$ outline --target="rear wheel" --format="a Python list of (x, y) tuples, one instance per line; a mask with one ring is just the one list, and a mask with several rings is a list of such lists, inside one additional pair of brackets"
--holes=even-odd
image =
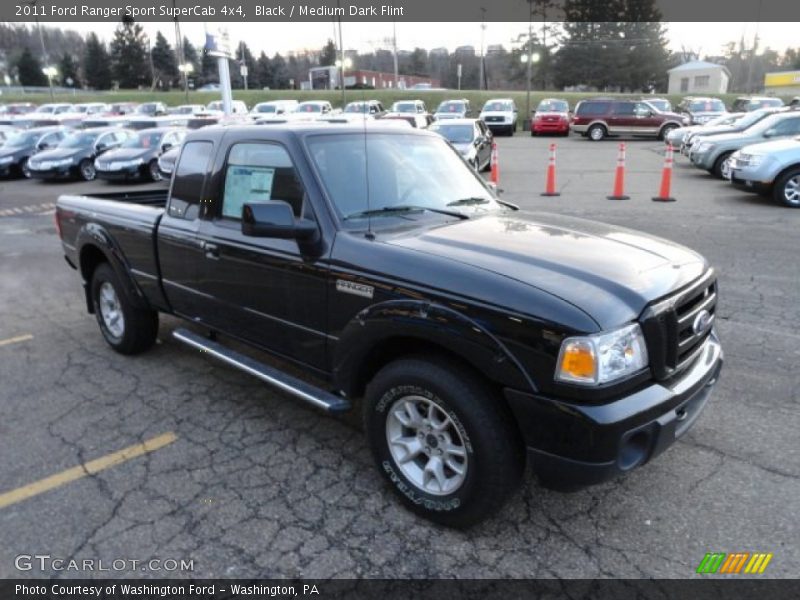
[(800, 169), (794, 169), (780, 176), (773, 187), (773, 198), (778, 202), (788, 207), (795, 208), (800, 208)]
[(80, 175), (82, 179), (86, 181), (90, 181), (94, 180), (96, 176), (96, 172), (93, 161), (90, 159), (85, 159), (80, 162), (78, 169)]
[(662, 128), (658, 139), (663, 141), (667, 139), (668, 135), (679, 126), (672, 124), (668, 124), (670, 125), (666, 125)]
[(589, 128), (587, 132), (587, 136), (593, 141), (599, 141), (605, 138), (607, 133), (605, 127), (601, 125), (594, 125)]
[(452, 527), (468, 527), (488, 517), (502, 506), (521, 481), (524, 464), (524, 448), (509, 412), (500, 399), (472, 372), (453, 363), (420, 357), (399, 360), (384, 367), (368, 385), (364, 405), (364, 422), (368, 441), (379, 470), (409, 509), (435, 522)]
[(156, 339), (158, 328), (158, 312), (139, 308), (130, 301), (117, 275), (108, 263), (103, 263), (94, 270), (91, 283), (91, 294), (95, 315), (103, 335), (109, 345), (118, 352), (124, 354), (135, 354), (143, 352), (152, 346)]
[(21, 173), (23, 177), (27, 178), (31, 178), (31, 173), (28, 164), (29, 158), (24, 158), (19, 164), (20, 173)]

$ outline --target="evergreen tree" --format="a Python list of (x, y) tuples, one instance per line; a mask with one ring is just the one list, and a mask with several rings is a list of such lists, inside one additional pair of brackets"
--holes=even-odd
[(201, 68), (201, 62), (198, 53), (197, 48), (189, 41), (187, 37), (184, 37), (182, 44), (184, 57), (183, 58), (184, 62), (192, 65), (194, 77), (196, 77), (200, 74)]
[(117, 28), (110, 46), (111, 63), (113, 76), (120, 88), (134, 89), (146, 84), (152, 76), (145, 35), (141, 26), (130, 19), (124, 19)]
[(335, 43), (329, 38), (326, 45), (322, 48), (319, 59), (320, 66), (334, 66), (338, 58)]
[(86, 86), (92, 89), (99, 90), (106, 90), (111, 88), (112, 81), (110, 65), (110, 57), (104, 45), (93, 31), (87, 36), (86, 43), (86, 47), (83, 59), (83, 75)]
[(78, 66), (77, 64), (71, 55), (65, 52), (59, 62), (58, 68), (60, 75), (60, 80), (62, 85), (72, 87), (81, 87), (78, 71)]
[(271, 61), (262, 50), (256, 62), (255, 75), (254, 79), (258, 82), (258, 86), (263, 88), (266, 87), (272, 88), (272, 68)]
[(36, 58), (28, 47), (25, 47), (16, 62), (16, 66), (19, 83), (23, 86), (48, 86), (48, 80), (42, 69), (42, 65), (38, 58)]
[(171, 87), (178, 81), (179, 75), (175, 53), (162, 33), (159, 30), (156, 35), (156, 40), (154, 45), (151, 50), (153, 67), (156, 84), (162, 89), (167, 90)]
[(277, 52), (271, 60), (273, 70), (272, 85), (269, 86), (273, 89), (287, 89), (289, 86), (289, 78), (290, 78), (287, 65), (285, 59)]

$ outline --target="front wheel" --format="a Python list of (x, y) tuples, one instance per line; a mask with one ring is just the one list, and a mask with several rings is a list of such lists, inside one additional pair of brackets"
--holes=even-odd
[(524, 464), (524, 446), (507, 408), (476, 375), (458, 365), (421, 357), (399, 360), (384, 367), (368, 385), (364, 406), (364, 421), (368, 442), (380, 472), (408, 508), (430, 520), (448, 526), (460, 528), (474, 525), (497, 511), (520, 483)]
[(103, 263), (94, 270), (91, 285), (91, 294), (95, 315), (102, 333), (108, 344), (116, 351), (123, 354), (136, 354), (145, 351), (155, 343), (158, 330), (158, 313), (155, 311), (137, 308), (129, 299), (116, 273), (108, 263)]
[(658, 140), (666, 141), (670, 133), (678, 127), (677, 125), (667, 125), (662, 128)]
[(163, 177), (159, 169), (157, 160), (153, 158), (148, 164), (148, 174), (151, 181), (155, 182), (162, 181)]
[(85, 159), (80, 162), (78, 169), (79, 173), (81, 177), (84, 181), (90, 181), (94, 180), (96, 176), (96, 172), (93, 161), (90, 159)]
[(796, 169), (788, 172), (779, 177), (774, 186), (773, 191), (773, 196), (776, 201), (788, 207), (795, 208), (800, 208), (800, 169)]
[(20, 163), (19, 168), (21, 173), (24, 178), (31, 179), (31, 172), (28, 164), (29, 160), (28, 158), (24, 158)]
[(710, 172), (717, 178), (724, 179), (725, 162), (730, 158), (730, 156), (734, 153), (730, 152), (726, 152), (719, 156), (716, 160)]

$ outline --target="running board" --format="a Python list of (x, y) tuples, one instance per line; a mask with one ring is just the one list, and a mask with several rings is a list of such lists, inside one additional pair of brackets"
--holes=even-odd
[(185, 329), (175, 329), (172, 334), (175, 339), (189, 346), (199, 350), (227, 364), (254, 376), (279, 389), (329, 413), (339, 413), (351, 409), (351, 403), (346, 399), (307, 383), (270, 366), (228, 348), (217, 342), (204, 337)]

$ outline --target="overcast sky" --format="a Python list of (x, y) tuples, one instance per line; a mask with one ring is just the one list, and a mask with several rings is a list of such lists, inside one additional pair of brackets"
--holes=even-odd
[[(759, 48), (769, 47), (781, 52), (788, 47), (800, 47), (798, 23), (668, 23), (670, 49), (679, 50), (683, 47), (696, 51), (703, 55), (719, 55), (725, 43), (743, 36), (748, 44), (752, 43), (754, 35), (758, 33), (760, 41)], [(269, 55), (306, 48), (319, 49), (334, 35), (334, 23), (286, 23), (272, 24), (260, 22), (228, 25), (231, 42), (244, 41), (256, 55), (263, 50)], [(396, 23), (398, 49), (446, 47), (451, 51), (461, 45), (472, 45), (479, 49), (481, 41), (480, 23)], [(392, 24), (384, 22), (358, 23), (344, 21), (342, 26), (344, 47), (364, 52), (386, 46), (386, 40), (392, 36)], [(510, 49), (512, 40), (527, 29), (527, 23), (486, 23), (484, 45), (501, 44)], [(64, 23), (63, 29), (75, 29), (83, 33), (94, 31), (107, 41), (112, 37), (115, 24), (95, 23)], [(204, 40), (204, 23), (181, 23), (182, 33), (199, 46)], [(173, 22), (141, 23), (151, 36), (160, 29), (170, 42), (174, 43)], [(219, 24), (207, 23), (209, 30), (215, 29)]]

